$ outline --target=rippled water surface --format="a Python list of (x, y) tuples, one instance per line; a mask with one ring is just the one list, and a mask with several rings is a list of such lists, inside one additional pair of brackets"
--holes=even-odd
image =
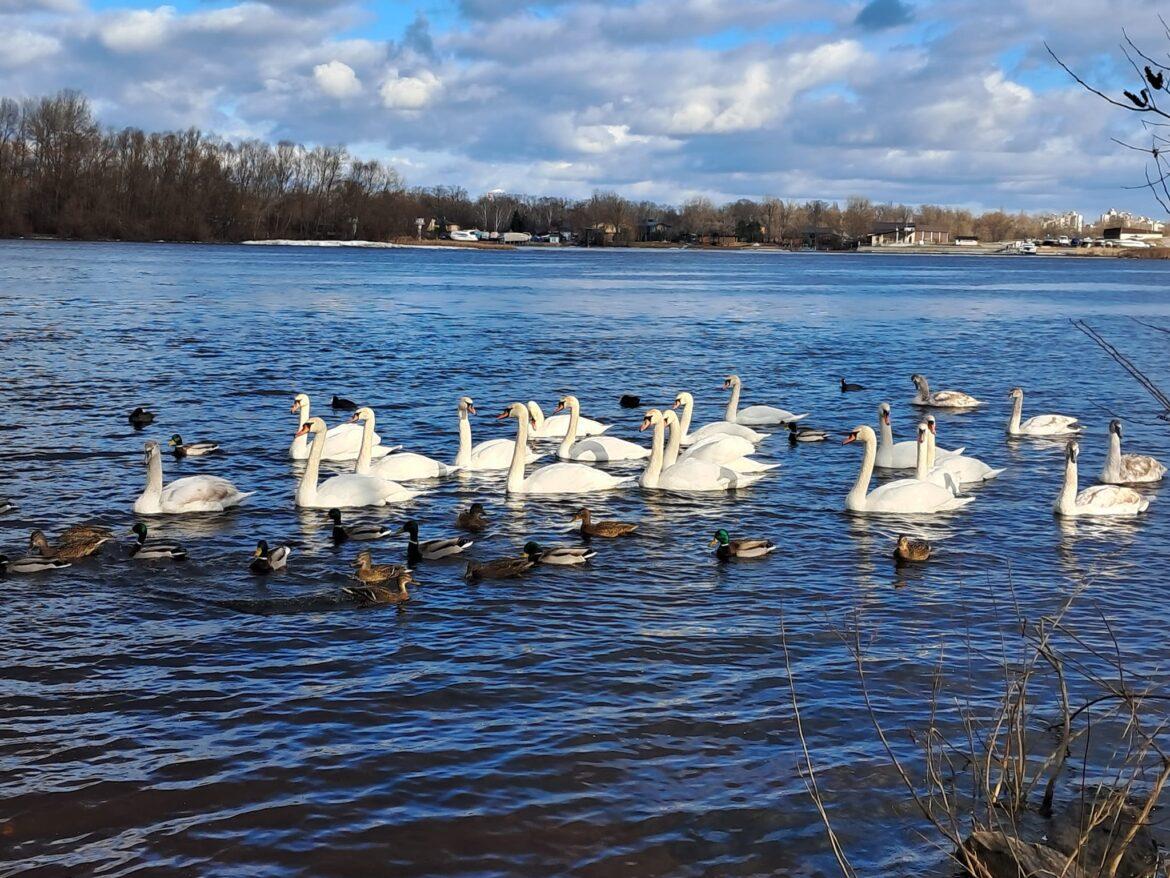
[[(187, 563), (129, 563), (122, 545), (55, 575), (1, 579), (0, 874), (61, 875), (814, 875), (835, 869), (819, 819), (805, 791), (780, 627), (783, 618), (806, 734), (841, 842), (863, 874), (936, 874), (946, 868), (873, 734), (842, 629), (863, 624), (881, 716), (895, 730), (924, 722), (923, 698), (938, 651), (962, 632), (973, 667), (991, 666), (1016, 601), (1026, 616), (1048, 611), (1088, 573), (1087, 598), (1074, 609), (1093, 639), (1104, 611), (1133, 670), (1159, 677), (1169, 658), (1164, 574), (1170, 515), (1164, 487), (1140, 522), (1060, 525), (1050, 511), (1063, 466), (1058, 443), (1004, 441), (1008, 388), (1025, 384), (1028, 410), (1078, 414), (1086, 425), (1081, 471), (1086, 484), (1100, 469), (1111, 411), (1127, 420), (1126, 448), (1170, 459), (1170, 430), (1150, 396), (1068, 322), (1085, 318), (1170, 389), (1170, 336), (1146, 324), (1170, 328), (1170, 264), (1141, 261), (615, 252), (469, 252), (0, 243), (0, 343), (4, 364), (0, 490), (21, 507), (0, 517), (0, 550), (19, 555), (29, 530), (97, 520), (128, 531), (142, 483), (141, 443), (175, 433), (222, 442), (223, 455), (165, 463), (167, 476), (221, 474), (255, 495), (233, 514), (160, 520), (154, 533), (187, 545)], [(924, 527), (939, 547), (931, 564), (899, 574), (888, 557), (901, 522), (850, 519), (841, 509), (861, 456), (856, 446), (763, 443), (760, 457), (783, 465), (758, 485), (729, 496), (686, 498), (628, 489), (589, 499), (596, 514), (639, 522), (635, 539), (602, 542), (588, 569), (539, 569), (519, 581), (466, 585), (458, 563), (420, 564), (414, 599), (402, 609), (357, 609), (339, 596), (355, 548), (334, 549), (322, 514), (294, 510), (290, 397), (301, 390), (332, 423), (327, 401), (334, 392), (373, 405), (384, 440), (448, 460), (456, 446), (455, 399), (468, 393), (485, 414), (533, 397), (548, 411), (569, 390), (616, 435), (638, 440), (639, 412), (618, 408), (623, 392), (663, 405), (685, 388), (698, 397), (697, 424), (722, 416), (722, 376), (735, 369), (745, 381), (744, 402), (780, 404), (841, 435), (890, 399), (900, 438), (912, 436), (911, 371), (988, 400), (982, 411), (939, 415), (941, 445), (959, 445), (1005, 471), (967, 510)], [(456, 509), (476, 499), (486, 503), (495, 531), (471, 550), (479, 560), (514, 553), (527, 537), (558, 543), (579, 499), (505, 499), (501, 476), (474, 475), (433, 482), (411, 506), (349, 517), (373, 521), (420, 520), (424, 537), (451, 534)], [(766, 561), (719, 564), (704, 546), (717, 527), (774, 540), (780, 550)], [(246, 558), (258, 537), (294, 547), (289, 570), (266, 579), (249, 576)], [(160, 412), (155, 425), (135, 434), (125, 415), (140, 403)], [(509, 435), (508, 426), (478, 417), (475, 439)], [(376, 545), (378, 559), (401, 559), (403, 542)], [(871, 389), (842, 396), (840, 376)]]

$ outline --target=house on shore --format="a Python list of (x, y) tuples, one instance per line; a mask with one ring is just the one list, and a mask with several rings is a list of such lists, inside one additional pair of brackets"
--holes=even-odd
[(1161, 241), (1164, 236), (1163, 232), (1135, 226), (1113, 226), (1103, 229), (1102, 236), (1105, 240), (1155, 242)]
[(931, 225), (909, 220), (898, 222), (878, 222), (873, 225), (868, 236), (870, 247), (895, 246), (939, 245), (952, 243), (950, 230), (940, 226)]

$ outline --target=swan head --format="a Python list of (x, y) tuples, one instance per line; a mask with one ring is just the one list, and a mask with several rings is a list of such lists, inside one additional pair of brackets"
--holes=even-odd
[(472, 397), (464, 396), (459, 399), (458, 405), (458, 409), (461, 413), (465, 412), (472, 415), (476, 415), (476, 411)]
[(350, 422), (353, 423), (361, 421), (374, 421), (374, 412), (368, 407), (361, 407), (354, 411)]
[(918, 424), (917, 431), (917, 442), (920, 444), (926, 441), (927, 435), (930, 429), (928, 425), (924, 420)]
[(304, 425), (300, 427), (294, 435), (294, 438), (307, 434), (326, 433), (326, 425), (322, 419), (314, 417), (308, 420)]
[(723, 385), (723, 389), (727, 390), (736, 387), (741, 386), (741, 381), (738, 375), (732, 374), (725, 377)]
[(650, 409), (645, 414), (642, 422), (639, 428), (639, 432), (644, 431), (658, 424), (664, 423), (662, 412), (657, 409)]
[(677, 394), (676, 398), (672, 406), (672, 408), (676, 409), (693, 405), (693, 395), (688, 392), (684, 391)]
[(529, 402), (527, 406), (523, 403), (515, 402), (505, 409), (497, 416), (497, 420), (504, 420), (513, 416), (518, 419), (527, 418), (530, 426), (535, 428), (537, 424), (536, 418), (532, 414), (530, 407), (536, 405), (534, 402)]
[(154, 457), (160, 454), (159, 446), (157, 442), (153, 440), (150, 440), (144, 443), (144, 462), (148, 467)]
[(554, 413), (560, 412), (567, 409), (571, 410), (575, 409), (579, 409), (579, 400), (574, 395), (566, 395), (559, 400), (557, 405), (554, 409)]
[(937, 432), (937, 421), (933, 415), (928, 415), (925, 419), (925, 423), (931, 434), (936, 436)]
[(297, 413), (303, 408), (307, 408), (309, 405), (309, 398), (307, 394), (299, 393), (295, 395), (292, 405), (290, 408), (290, 413)]
[(911, 380), (915, 387), (921, 390), (927, 385), (927, 381), (925, 377), (918, 373), (916, 373), (911, 376)]
[(1023, 399), (1023, 391), (1021, 387), (1014, 387), (1009, 391), (1008, 398), (1011, 399)]
[(1122, 425), (1119, 419), (1112, 419), (1109, 424), (1109, 432), (1112, 434), (1116, 434), (1120, 439), (1122, 436)]
[(849, 444), (859, 442), (863, 444), (876, 443), (876, 435), (871, 427), (867, 425), (859, 425), (848, 434), (841, 444)]
[(1066, 449), (1066, 459), (1071, 464), (1076, 464), (1079, 456), (1079, 444), (1075, 439), (1068, 442)]
[(883, 402), (879, 404), (878, 409), (879, 421), (888, 426), (890, 422), (890, 412), (891, 408), (889, 402)]
[(662, 412), (662, 419), (665, 425), (672, 428), (677, 428), (680, 424), (679, 418), (673, 410), (667, 409)]

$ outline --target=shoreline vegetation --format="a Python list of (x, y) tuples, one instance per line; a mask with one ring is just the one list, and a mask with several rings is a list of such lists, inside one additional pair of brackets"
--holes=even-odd
[[(856, 196), (839, 203), (817, 199), (801, 202), (774, 197), (744, 198), (718, 206), (707, 198), (693, 198), (680, 205), (631, 200), (604, 190), (580, 199), (492, 191), (476, 197), (455, 186), (408, 187), (394, 166), (351, 156), (345, 147), (226, 140), (194, 129), (148, 133), (136, 128), (102, 128), (81, 92), (65, 91), (22, 101), (0, 97), (0, 238), (48, 238), (140, 242), (198, 242), (205, 243), (304, 242), (327, 246), (426, 246), (497, 250), (509, 247), (503, 243), (447, 240), (451, 231), (475, 229), (560, 240), (562, 246), (722, 250), (854, 250), (878, 224), (911, 222), (989, 243), (1039, 239), (1058, 230), (1042, 215), (993, 211), (980, 214), (934, 205), (881, 204)], [(884, 246), (879, 252), (984, 254), (1003, 245), (970, 246)], [(1062, 249), (1061, 255), (1167, 257), (1158, 251), (1100, 252)]]

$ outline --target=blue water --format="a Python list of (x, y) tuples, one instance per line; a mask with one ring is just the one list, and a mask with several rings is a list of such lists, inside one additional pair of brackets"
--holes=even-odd
[[(949, 687), (985, 704), (1019, 613), (1033, 619), (1084, 586), (1068, 617), (1090, 646), (1109, 646), (1107, 618), (1131, 673), (1164, 687), (1169, 615), (1162, 594), (1170, 515), (1164, 487), (1138, 522), (1061, 524), (1050, 512), (1064, 464), (1059, 443), (1004, 441), (1010, 387), (1027, 387), (1025, 415), (1054, 410), (1083, 418), (1082, 485), (1100, 472), (1110, 416), (1126, 420), (1126, 448), (1170, 460), (1170, 430), (1153, 398), (1068, 322), (1084, 318), (1170, 389), (1170, 336), (1133, 319), (1170, 328), (1170, 265), (1158, 261), (629, 252), (475, 252), (0, 242), (0, 344), (4, 365), (0, 492), (21, 507), (0, 517), (0, 552), (21, 555), (29, 530), (100, 520), (128, 532), (142, 482), (141, 443), (173, 434), (223, 443), (222, 456), (164, 462), (167, 478), (213, 472), (256, 494), (232, 514), (160, 520), (152, 533), (187, 545), (187, 563), (130, 564), (121, 545), (58, 574), (0, 580), (0, 798), (1, 874), (640, 876), (834, 874), (834, 861), (801, 776), (791, 682), (834, 825), (860, 874), (946, 874), (949, 867), (884, 754), (862, 702), (846, 631), (861, 627), (876, 704), (901, 756), (915, 760), (906, 731), (929, 721), (924, 697), (943, 649)], [(413, 600), (403, 608), (359, 610), (340, 596), (355, 547), (333, 548), (324, 515), (293, 509), (297, 470), (285, 454), (297, 419), (287, 411), (294, 392), (309, 393), (322, 416), (334, 392), (374, 406), (384, 441), (449, 460), (456, 449), (456, 398), (471, 394), (483, 415), (532, 397), (549, 412), (567, 390), (617, 435), (640, 441), (641, 412), (618, 408), (623, 392), (665, 405), (682, 389), (697, 395), (696, 425), (722, 417), (724, 374), (742, 375), (745, 399), (805, 412), (835, 440), (798, 448), (772, 437), (758, 456), (783, 465), (757, 486), (726, 496), (685, 498), (630, 489), (588, 499), (596, 515), (639, 522), (637, 538), (601, 542), (588, 569), (536, 569), (522, 580), (466, 585), (460, 563), (420, 564)], [(1008, 470), (961, 513), (925, 525), (851, 518), (841, 511), (861, 455), (839, 437), (890, 400), (898, 438), (913, 436), (911, 372), (989, 401), (976, 413), (939, 413), (939, 440)], [(496, 532), (471, 550), (476, 559), (513, 555), (528, 537), (558, 543), (580, 499), (505, 498), (501, 473), (434, 481), (410, 507), (349, 515), (352, 521), (420, 520), (423, 537), (452, 534), (455, 510), (482, 500)], [(705, 545), (716, 527), (780, 545), (766, 562), (718, 564)], [(914, 570), (896, 570), (889, 557), (895, 533), (910, 527), (936, 541), (936, 559)], [(263, 580), (247, 573), (247, 557), (258, 538), (294, 547), (288, 571)], [(137, 404), (157, 410), (157, 423), (138, 434), (125, 421)], [(513, 428), (483, 416), (473, 422), (477, 442)], [(375, 545), (376, 560), (402, 560), (403, 542)], [(841, 376), (871, 389), (842, 396)]]

